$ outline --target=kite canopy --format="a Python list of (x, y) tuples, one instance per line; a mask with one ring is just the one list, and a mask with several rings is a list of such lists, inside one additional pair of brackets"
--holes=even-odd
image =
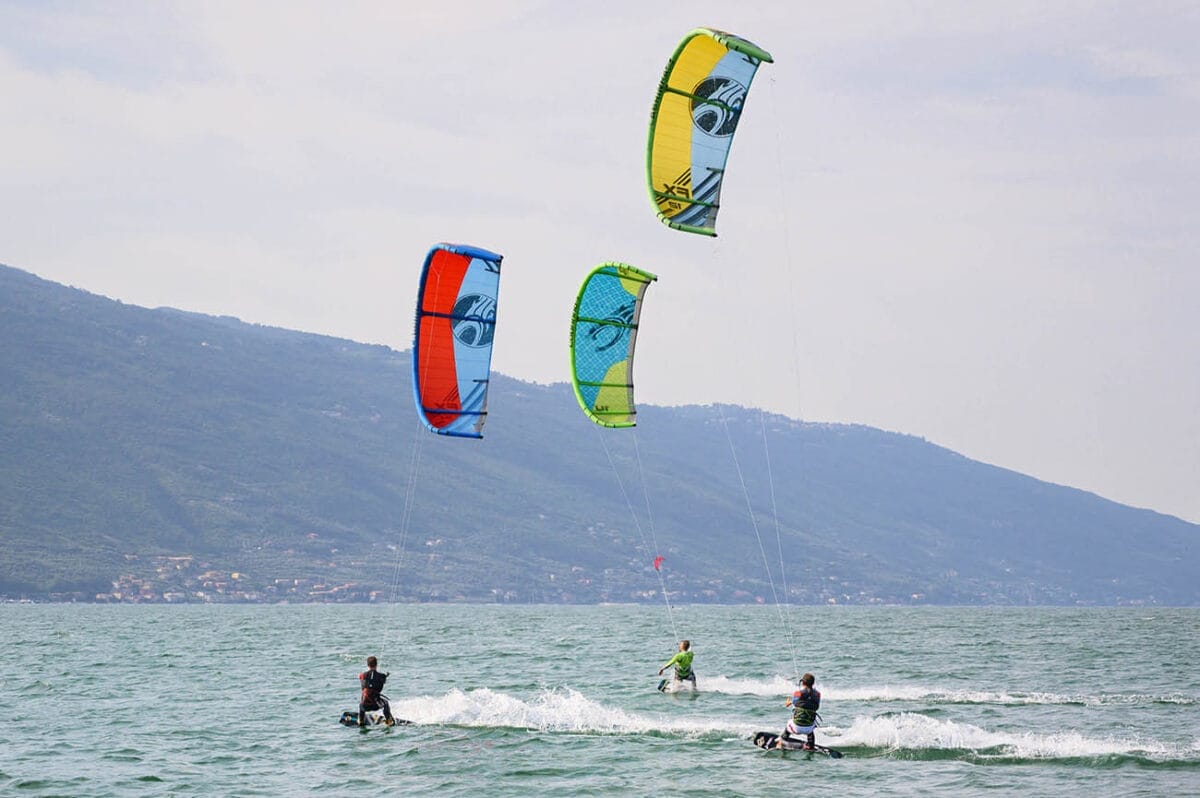
[(570, 341), (573, 383), (576, 396), (585, 413), (596, 423), (608, 427), (633, 427), (636, 422), (632, 376), (634, 351), (643, 295), (656, 276), (623, 263), (609, 262), (595, 268), (583, 282), (576, 301), (572, 317)]
[(426, 258), (419, 286), (413, 350), (414, 393), (419, 416), (431, 431), (451, 436), (481, 438), (485, 415), (502, 255), (473, 247), (443, 243), (433, 246)]
[(676, 229), (713, 236), (726, 161), (749, 88), (760, 62), (774, 62), (770, 54), (739, 36), (701, 27), (688, 33), (671, 56), (660, 82), (651, 117), (647, 155), (647, 175), (650, 193), (661, 221)]

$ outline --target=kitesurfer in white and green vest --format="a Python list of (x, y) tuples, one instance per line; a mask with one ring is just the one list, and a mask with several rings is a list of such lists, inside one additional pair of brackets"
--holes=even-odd
[(679, 651), (666, 663), (658, 670), (659, 676), (669, 667), (674, 667), (674, 678), (675, 682), (690, 681), (692, 688), (696, 690), (696, 678), (692, 668), (694, 654), (690, 649), (690, 641), (685, 639), (679, 643)]
[(785, 740), (792, 738), (806, 737), (805, 746), (809, 751), (815, 748), (815, 729), (819, 720), (818, 712), (821, 696), (819, 691), (814, 688), (815, 678), (812, 673), (805, 673), (801, 678), (799, 688), (787, 699), (785, 706), (793, 709), (792, 716), (775, 746), (783, 749)]

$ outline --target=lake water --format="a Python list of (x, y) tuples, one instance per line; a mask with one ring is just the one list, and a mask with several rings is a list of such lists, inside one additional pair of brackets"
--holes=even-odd
[[(700, 692), (697, 696), (659, 694), (656, 670), (677, 648), (666, 606), (120, 606), (7, 604), (0, 614), (0, 794), (49, 796), (401, 794), (463, 796), (595, 795), (782, 796), (803, 792), (819, 795), (1200, 795), (1200, 609), (806, 608), (691, 606), (674, 609), (674, 626), (693, 642)], [(779, 731), (789, 715), (783, 706), (795, 668), (815, 672), (823, 697), (818, 741), (845, 752), (844, 759), (761, 752), (747, 738), (757, 730)], [(415, 725), (359, 731), (336, 724), (341, 711), (356, 708), (358, 675), (368, 654), (378, 654), (394, 712)]]

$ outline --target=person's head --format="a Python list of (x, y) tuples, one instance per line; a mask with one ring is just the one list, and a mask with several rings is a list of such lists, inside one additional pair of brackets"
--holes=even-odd
[(373, 655), (367, 657), (367, 667), (370, 669), (375, 669), (377, 666), (377, 658)]
[(686, 651), (690, 649), (690, 641), (685, 639), (680, 642), (680, 651)]
[(801, 678), (800, 682), (803, 686), (808, 687), (812, 687), (815, 682), (815, 676), (811, 673), (805, 673)]

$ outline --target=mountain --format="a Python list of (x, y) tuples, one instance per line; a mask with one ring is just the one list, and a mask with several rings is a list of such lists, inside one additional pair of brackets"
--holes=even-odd
[(538, 385), (494, 375), (484, 441), (450, 439), (425, 432), (414, 416), (408, 352), (181, 311), (130, 306), (0, 266), (0, 595), (118, 600), (282, 600), (662, 601), (652, 557), (665, 556), (661, 574), (674, 602), (773, 600), (772, 589), (792, 603), (1200, 604), (1199, 526), (974, 461), (918, 438), (855, 425), (806, 423), (733, 406), (641, 407), (638, 430), (601, 430), (582, 417), (568, 384)]

